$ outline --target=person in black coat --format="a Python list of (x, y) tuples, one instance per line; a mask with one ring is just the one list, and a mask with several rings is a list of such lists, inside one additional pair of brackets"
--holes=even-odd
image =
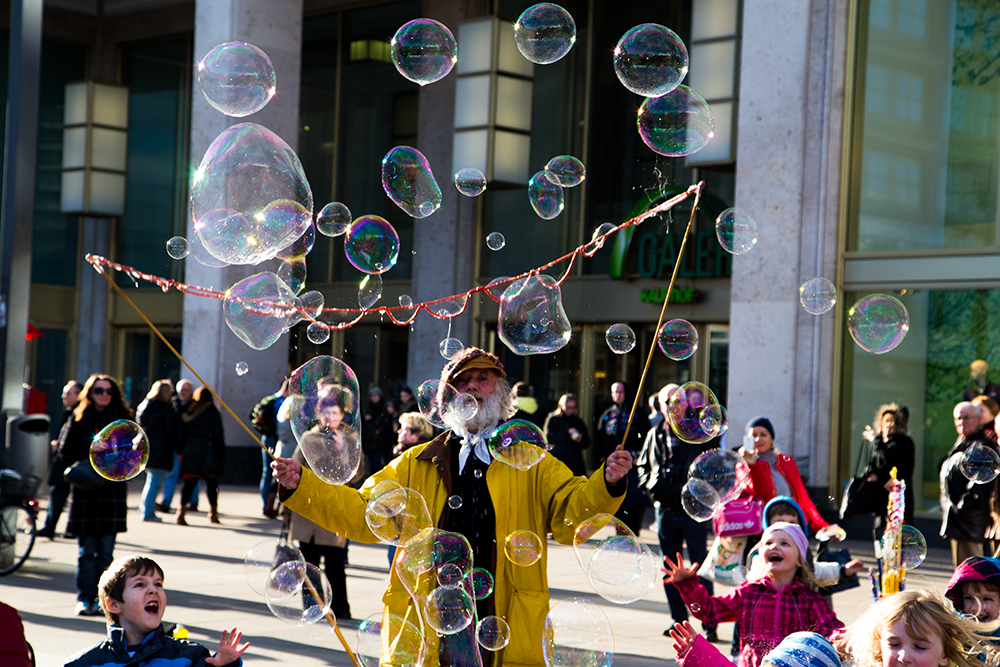
[(75, 380), (71, 380), (64, 387), (62, 391), (62, 400), (64, 407), (56, 431), (56, 438), (51, 441), (51, 453), (47, 481), (50, 487), (48, 508), (44, 527), (37, 532), (38, 536), (54, 539), (58, 521), (69, 497), (71, 489), (69, 484), (63, 477), (66, 467), (59, 455), (59, 435), (65, 425), (71, 417), (75, 408), (79, 402), (79, 398), (83, 385)]
[[(98, 584), (100, 576), (113, 560), (113, 552), (117, 533), (127, 531), (127, 483), (107, 481), (93, 491), (73, 486), (67, 530), (78, 537), (79, 551), (76, 573), (77, 602), (76, 615), (98, 615), (102, 613), (98, 601)], [(121, 419), (131, 419), (131, 412), (124, 400), (119, 384), (108, 375), (92, 375), (85, 383), (80, 401), (60, 435), (59, 454), (66, 466), (89, 459), (90, 449), (94, 436), (112, 422)]]
[(224, 472), (225, 448), (222, 420), (210, 391), (204, 385), (194, 391), (193, 399), (181, 415), (181, 431), (183, 435), (181, 454), (180, 476), (184, 481), (181, 498), (176, 517), (176, 524), (187, 525), (185, 515), (196, 484), (201, 479), (205, 480), (206, 492), (210, 505), (210, 523), (220, 523), (218, 512), (218, 481)]
[(154, 382), (144, 401), (139, 406), (137, 412), (137, 421), (147, 435), (150, 452), (146, 470), (146, 482), (143, 489), (140, 507), (143, 521), (158, 522), (162, 521), (155, 513), (156, 498), (162, 487), (165, 478), (174, 465), (174, 455), (177, 448), (178, 432), (178, 417), (171, 403), (173, 389), (170, 380), (159, 380)]
[(587, 427), (577, 413), (577, 403), (575, 395), (568, 393), (561, 396), (558, 402), (558, 408), (547, 415), (543, 428), (547, 443), (551, 447), (550, 454), (564, 463), (570, 468), (574, 475), (580, 476), (586, 474), (586, 470), (582, 455), (582, 451), (590, 446), (590, 438)]
[[(634, 461), (642, 448), (649, 426), (644, 410), (637, 410), (628, 429), (627, 441), (623, 442), (633, 399), (627, 384), (623, 382), (614, 382), (611, 388), (613, 404), (599, 416), (594, 435), (595, 463), (600, 464), (622, 443), (624, 450), (631, 452)], [(640, 491), (636, 470), (634, 466), (628, 473), (628, 489), (624, 500), (615, 516), (627, 526), (638, 536), (642, 527), (645, 511), (649, 504), (647, 497)]]
[(875, 505), (881, 511), (876, 514), (877, 520), (875, 527), (876, 533), (880, 536), (886, 523), (890, 483), (890, 473), (893, 468), (897, 469), (896, 478), (906, 483), (905, 494), (904, 523), (912, 523), (914, 507), (913, 486), (913, 476), (915, 468), (915, 446), (913, 441), (907, 434), (909, 410), (893, 404), (881, 406), (878, 413), (877, 432), (869, 427), (865, 429), (864, 436), (871, 444), (865, 474), (868, 480), (879, 484), (884, 492), (877, 499)]

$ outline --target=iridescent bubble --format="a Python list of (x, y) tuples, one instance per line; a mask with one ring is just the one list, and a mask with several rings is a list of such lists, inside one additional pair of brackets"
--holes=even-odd
[(722, 449), (711, 449), (695, 458), (687, 472), (689, 480), (696, 479), (711, 485), (722, 504), (741, 494), (749, 479), (749, 467), (739, 454), (735, 451)]
[(314, 319), (319, 317), (324, 306), (325, 299), (322, 293), (314, 290), (304, 293), (299, 296), (301, 307), (302, 319)]
[(897, 298), (884, 294), (875, 294), (862, 298), (848, 310), (848, 329), (856, 344), (864, 350), (876, 354), (885, 354), (900, 344), (906, 335), (909, 326), (908, 313), (904, 305)]
[(477, 642), (485, 649), (491, 651), (497, 651), (503, 649), (509, 643), (510, 637), (510, 628), (507, 622), (496, 616), (488, 616), (480, 620), (477, 625), (476, 632)]
[(547, 667), (611, 667), (614, 656), (614, 639), (610, 623), (601, 608), (587, 599), (571, 598), (554, 604), (546, 616), (542, 639), (543, 656)]
[(468, 576), (472, 593), (475, 600), (486, 599), (493, 591), (494, 585), (494, 581), (493, 577), (488, 570), (481, 568), (474, 568)]
[(468, 167), (462, 169), (454, 175), (454, 183), (458, 191), (462, 194), (468, 197), (474, 197), (481, 194), (486, 190), (487, 182), (485, 175), (479, 169)]
[(382, 542), (399, 546), (405, 545), (425, 531), (434, 527), (423, 496), (416, 491), (398, 485), (386, 487), (380, 482), (373, 490), (366, 508), (365, 519), (369, 528)]
[(564, 197), (562, 187), (552, 182), (546, 175), (546, 171), (538, 171), (530, 180), (528, 186), (529, 202), (538, 216), (546, 220), (555, 218), (561, 213), (564, 207)]
[(688, 321), (681, 319), (674, 319), (665, 323), (660, 330), (658, 337), (658, 344), (662, 352), (672, 360), (679, 361), (691, 357), (698, 348), (698, 334), (696, 328)]
[(286, 260), (298, 258), (304, 258), (313, 248), (315, 241), (315, 236), (316, 232), (314, 223), (310, 222), (307, 227), (306, 231), (294, 242), (277, 253), (276, 257)]
[(293, 293), (298, 293), (304, 287), (307, 276), (307, 264), (304, 257), (300, 257), (287, 260), (283, 260), (280, 264), (276, 273), (277, 277), (289, 287)]
[(497, 251), (503, 248), (505, 244), (505, 238), (503, 234), (499, 232), (492, 232), (487, 237), (486, 242), (487, 246), (490, 250)]
[(640, 137), (645, 144), (656, 153), (670, 157), (682, 157), (700, 151), (714, 136), (714, 118), (707, 103), (698, 93), (682, 84), (677, 86), (674, 90), (660, 97), (648, 98), (640, 106), (637, 117), (637, 125)]
[(625, 33), (619, 41), (614, 52), (614, 66), (617, 77), (627, 89), (645, 97), (655, 98), (669, 93), (681, 83), (688, 71), (688, 52), (682, 40), (670, 29), (654, 23), (645, 23), (637, 26)]
[(320, 345), (328, 341), (330, 337), (330, 330), (328, 326), (322, 322), (318, 321), (314, 321), (309, 324), (306, 333), (307, 339), (313, 344)]
[(473, 471), (473, 473), (474, 477), (478, 479), (482, 477), (482, 470), (478, 469), (477, 469)]
[(359, 305), (363, 310), (370, 310), (382, 296), (383, 286), (381, 275), (377, 274), (366, 275), (359, 285), (358, 299)]
[(747, 212), (737, 208), (728, 208), (721, 212), (715, 222), (716, 235), (722, 248), (731, 254), (740, 255), (747, 253), (753, 248), (757, 240), (757, 223)]
[(543, 552), (543, 545), (538, 535), (528, 530), (516, 530), (507, 536), (504, 545), (504, 552), (510, 562), (521, 567), (527, 567), (535, 564), (541, 559)]
[(375, 215), (366, 215), (355, 220), (350, 226), (346, 234), (344, 242), (345, 255), (352, 266), (365, 273), (372, 274), (380, 274), (392, 268), (397, 262), (399, 250), (399, 237), (392, 225), (385, 219)]
[(552, 158), (547, 164), (543, 172), (548, 180), (557, 185), (564, 187), (573, 187), (583, 182), (585, 178), (586, 171), (582, 162), (573, 156), (565, 155)]
[(273, 571), (281, 565), (291, 561), (305, 562), (301, 553), (292, 543), (282, 539), (269, 539), (254, 545), (247, 553), (244, 560), (244, 575), (248, 584), (254, 592), (264, 596), (268, 581)]
[(243, 117), (261, 110), (274, 95), (276, 90), (276, 78), (274, 68), (268, 56), (258, 47), (242, 42), (230, 42), (216, 46), (197, 64), (196, 75), (198, 86), (209, 104), (227, 116)]
[(613, 325), (606, 330), (606, 341), (610, 349), (616, 354), (625, 354), (632, 350), (636, 343), (636, 337), (634, 332), (628, 325), (619, 323)]
[(582, 249), (583, 254), (588, 257), (593, 256), (604, 244), (610, 237), (605, 236), (612, 232), (617, 227), (613, 223), (605, 222), (600, 225), (593, 233), (591, 241), (585, 245)]
[(560, 6), (549, 3), (539, 3), (528, 8), (520, 16), (514, 26), (514, 37), (517, 48), (526, 59), (537, 64), (550, 64), (563, 58), (574, 45), (576, 38), (576, 27), (572, 16)]
[(677, 436), (686, 442), (700, 444), (707, 442), (717, 435), (711, 430), (706, 431), (702, 418), (706, 409), (719, 404), (715, 394), (705, 385), (698, 382), (689, 382), (680, 386), (673, 394), (668, 402), (666, 416), (672, 429)]
[(498, 319), (498, 335), (507, 347), (517, 355), (546, 354), (559, 350), (569, 342), (571, 334), (571, 326), (562, 304), (560, 287), (553, 278), (543, 274), (539, 274), (520, 279), (510, 284), (504, 292), (500, 300)]
[(542, 460), (546, 454), (546, 440), (543, 432), (538, 426), (526, 420), (515, 419), (500, 425), (493, 433), (488, 436), (486, 443), (490, 452), (495, 459), (520, 470), (528, 470)]
[(459, 393), (451, 384), (437, 380), (427, 380), (418, 387), (417, 396), (418, 408), (421, 414), (432, 424), (441, 428), (447, 428), (443, 418), (455, 402)]
[(242, 376), (246, 374), (249, 370), (248, 363), (241, 361), (236, 364), (235, 371), (238, 376)]
[(714, 488), (706, 482), (696, 479), (689, 479), (682, 488), (681, 500), (683, 509), (692, 518), (699, 522), (703, 522), (709, 520), (721, 506), (721, 502)]
[(173, 259), (179, 260), (184, 258), (190, 253), (190, 245), (187, 239), (181, 236), (176, 236), (169, 239), (166, 244), (166, 250), (168, 255)]
[(133, 478), (145, 469), (149, 456), (149, 443), (146, 434), (137, 423), (127, 420), (118, 420), (111, 423), (94, 436), (89, 452), (90, 463), (101, 476), (112, 481), (125, 481)]
[(989, 483), (996, 479), (1000, 470), (1000, 457), (994, 448), (979, 443), (975, 443), (963, 452), (959, 465), (959, 469), (971, 482), (981, 484)]
[(422, 18), (408, 22), (398, 29), (390, 43), (390, 53), (391, 59), (397, 70), (405, 78), (422, 86), (442, 79), (452, 70), (458, 59), (458, 45), (450, 30), (440, 22), (430, 19)]
[(825, 278), (817, 277), (804, 281), (799, 289), (799, 298), (801, 306), (809, 313), (815, 315), (821, 315), (831, 310), (837, 302), (837, 292), (833, 283)]
[[(265, 599), (269, 608), (274, 616), (287, 623), (300, 626), (314, 624), (323, 620), (330, 611), (332, 596), (332, 588), (324, 572), (312, 564), (293, 562), (282, 565), (273, 572), (265, 593)], [(284, 585), (272, 584), (276, 579), (284, 579), (281, 572), (286, 569), (293, 570), (297, 576), (300, 570), (302, 578), (295, 589), (289, 593)], [(288, 580), (294, 580), (289, 575)]]
[(298, 321), (300, 302), (293, 292), (279, 277), (272, 273), (265, 272), (250, 276), (240, 281), (228, 290), (223, 300), (223, 307), (226, 323), (236, 336), (252, 348), (260, 350), (268, 348), (291, 326), (290, 322)]
[(463, 579), (463, 573), (460, 567), (452, 563), (447, 563), (439, 568), (437, 574), (437, 582), (439, 586), (447, 588), (453, 588), (459, 586)]
[(290, 597), (300, 590), (304, 582), (307, 562), (294, 560), (282, 564), (272, 570), (265, 585), (264, 594), (265, 598), (282, 599)]
[[(359, 624), (357, 632), (356, 654), (363, 667), (378, 667), (382, 665), (406, 665), (419, 666), (423, 664), (427, 644), (420, 630), (413, 624), (398, 616), (383, 612), (379, 612), (370, 616)], [(385, 641), (384, 637), (391, 637), (393, 641)]]
[(454, 509), (458, 509), (462, 507), (462, 498), (457, 495), (453, 495), (448, 498), (448, 504), (449, 508)]
[(926, 558), (927, 552), (927, 545), (926, 540), (923, 535), (918, 529), (911, 525), (903, 525), (901, 529), (901, 554), (903, 567), (908, 570), (912, 570), (922, 564)]
[(706, 434), (713, 433), (715, 438), (720, 436), (728, 431), (728, 415), (726, 409), (720, 405), (709, 405), (702, 410), (701, 419), (701, 428)]
[(464, 629), (470, 625), (474, 616), (475, 606), (471, 596), (464, 590), (460, 588), (437, 588), (428, 596), (424, 606), (425, 619), (431, 628), (443, 635), (452, 635)]
[(196, 261), (204, 266), (212, 268), (220, 268), (228, 265), (227, 263), (211, 255), (197, 235), (196, 235), (189, 241), (191, 250), (190, 254)]
[(638, 539), (626, 525), (610, 514), (600, 513), (578, 524), (574, 532), (574, 551), (581, 566), (587, 574), (594, 589), (601, 597), (617, 604), (627, 604), (642, 598), (652, 589), (660, 577), (660, 565), (648, 547)]
[(451, 337), (449, 337), (442, 340), (439, 344), (440, 355), (446, 359), (450, 360), (465, 348), (464, 344), (459, 339)]
[(339, 202), (332, 202), (323, 207), (316, 217), (315, 225), (318, 231), (322, 234), (329, 237), (335, 237), (346, 233), (352, 221), (352, 216), (350, 211), (347, 206)]
[(290, 418), (292, 429), (304, 457), (316, 474), (329, 484), (345, 484), (353, 478), (360, 464), (361, 456), (360, 427), (361, 419), (357, 398), (359, 394), (357, 378), (351, 368), (332, 356), (320, 355), (310, 360), (291, 373), (286, 400), (291, 401)]
[[(439, 590), (438, 575), (448, 565), (457, 566), (460, 572), (458, 580), (464, 580), (472, 570), (472, 551), (468, 540), (460, 534), (438, 529), (429, 528), (416, 535), (405, 544), (401, 552), (397, 554), (393, 567), (400, 581), (411, 596), (416, 600), (424, 599), (435, 589)], [(466, 593), (464, 586), (456, 589)]]
[(420, 219), (428, 217), (440, 207), (442, 199), (442, 193), (435, 179), (428, 161), (422, 153), (413, 147), (399, 146), (390, 150), (382, 160), (382, 181), (383, 189), (392, 201), (411, 217)]
[(405, 294), (400, 296), (398, 300), (401, 307), (408, 308), (412, 307), (413, 303), (410, 295)]
[(191, 190), (191, 209), (195, 232), (211, 255), (229, 264), (256, 264), (271, 259), (302, 236), (312, 220), (313, 200), (310, 186), (298, 156), (281, 138), (266, 128), (252, 123), (243, 123), (227, 128), (212, 142), (195, 173)]

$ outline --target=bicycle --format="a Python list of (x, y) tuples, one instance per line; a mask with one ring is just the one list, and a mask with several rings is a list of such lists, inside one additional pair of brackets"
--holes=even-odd
[(21, 567), (30, 554), (34, 544), (37, 530), (36, 521), (38, 504), (34, 497), (41, 482), (39, 477), (32, 475), (22, 475), (12, 469), (0, 470), (0, 576), (11, 574)]

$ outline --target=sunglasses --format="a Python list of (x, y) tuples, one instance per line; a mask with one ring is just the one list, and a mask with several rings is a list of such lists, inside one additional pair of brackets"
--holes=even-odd
[(91, 388), (91, 393), (94, 395), (101, 395), (105, 394), (110, 395), (112, 394), (112, 388), (110, 387), (104, 388), (106, 387), (100, 387), (96, 386)]

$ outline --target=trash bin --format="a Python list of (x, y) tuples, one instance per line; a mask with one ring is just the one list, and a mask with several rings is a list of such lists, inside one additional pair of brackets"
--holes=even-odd
[(30, 414), (7, 419), (6, 437), (7, 451), (5, 467), (16, 471), (22, 475), (33, 475), (43, 480), (47, 480), (50, 445), (50, 417), (45, 414)]

